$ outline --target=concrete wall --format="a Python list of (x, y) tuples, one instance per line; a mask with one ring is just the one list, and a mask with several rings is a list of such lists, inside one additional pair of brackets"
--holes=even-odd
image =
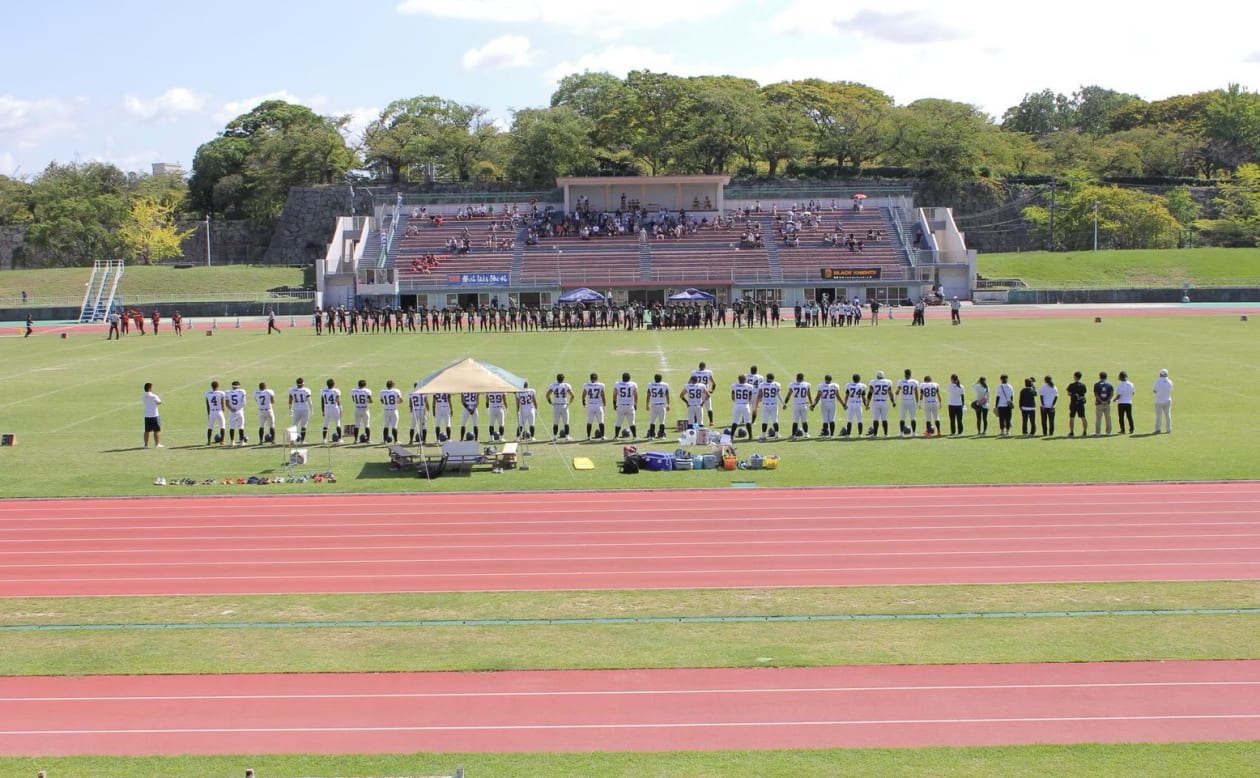
[(264, 262), (268, 264), (298, 265), (311, 263), (324, 258), (339, 216), (349, 215), (353, 208), (352, 201), (353, 191), (351, 186), (297, 187), (291, 189), (280, 218), (266, 251)]
[[(264, 260), (270, 236), (256, 230), (249, 222), (242, 220), (230, 221), (212, 221), (210, 227), (210, 264), (261, 264)], [(190, 229), (181, 242), (182, 256), (176, 262), (198, 265), (206, 265), (206, 225), (204, 221), (178, 222), (179, 229)]]
[(13, 269), (13, 254), (24, 242), (26, 228), (22, 226), (0, 226), (0, 270)]

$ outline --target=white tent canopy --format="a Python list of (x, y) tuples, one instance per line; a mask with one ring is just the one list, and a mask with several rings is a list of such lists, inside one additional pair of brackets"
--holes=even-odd
[(496, 392), (513, 393), (521, 391), (525, 387), (526, 380), (504, 369), (492, 364), (471, 358), (466, 358), (450, 364), (422, 379), (416, 384), (416, 388), (426, 393)]

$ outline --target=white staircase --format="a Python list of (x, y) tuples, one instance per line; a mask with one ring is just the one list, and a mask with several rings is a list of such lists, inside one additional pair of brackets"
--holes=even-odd
[(94, 264), (92, 277), (87, 284), (79, 322), (90, 323), (105, 321), (113, 305), (119, 282), (123, 274), (125, 263), (121, 260), (98, 260)]

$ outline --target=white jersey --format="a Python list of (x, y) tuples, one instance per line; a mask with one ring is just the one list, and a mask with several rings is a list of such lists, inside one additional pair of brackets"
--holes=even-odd
[(619, 381), (614, 384), (613, 388), (615, 407), (620, 408), (636, 408), (637, 402), (638, 388), (636, 383), (632, 381)]
[(869, 387), (872, 403), (879, 404), (887, 404), (892, 397), (893, 387), (892, 381), (886, 378), (882, 379), (877, 378), (872, 380)]
[(369, 388), (363, 387), (355, 387), (350, 393), (352, 402), (355, 408), (360, 409), (366, 408), (372, 402), (373, 392)]
[(321, 404), (326, 413), (332, 407), (340, 406), (341, 398), (341, 390), (334, 387), (321, 390)]
[(275, 398), (274, 391), (270, 389), (261, 389), (253, 392), (253, 398), (259, 412), (264, 413), (273, 410)]
[(468, 411), (475, 411), (478, 409), (480, 400), (479, 393), (475, 392), (465, 392), (460, 394), (460, 402), (464, 409)]
[(244, 389), (237, 388), (229, 389), (225, 394), (225, 405), (228, 410), (234, 412), (238, 412), (244, 409), (247, 399), (247, 395)]
[(664, 406), (668, 404), (670, 388), (668, 383), (654, 381), (647, 384), (647, 389), (648, 401), (651, 406)]
[(536, 393), (534, 389), (528, 388), (516, 393), (516, 404), (518, 411), (531, 410), (536, 407)]
[(423, 416), (427, 409), (427, 398), (425, 394), (419, 391), (413, 391), (408, 396), (408, 406), (412, 415), (417, 417)]
[(595, 382), (586, 382), (583, 386), (583, 404), (587, 407), (601, 407), (605, 405), (605, 397), (606, 387), (602, 382)]
[(307, 386), (294, 386), (288, 391), (289, 403), (294, 410), (300, 411), (308, 409), (312, 399), (312, 392)]
[(754, 373), (745, 375), (745, 381), (755, 389), (759, 389), (765, 379), (761, 375)]
[(861, 382), (853, 381), (846, 384), (845, 389), (846, 407), (853, 408), (862, 406), (867, 392), (867, 386)]
[(758, 388), (758, 395), (762, 406), (777, 406), (780, 399), (782, 389), (781, 384), (777, 381), (763, 381)]
[(923, 402), (925, 406), (939, 406), (940, 400), (940, 387), (937, 382), (932, 381), (921, 383), (919, 388)]
[(741, 406), (747, 406), (753, 400), (756, 395), (757, 391), (755, 387), (746, 382), (732, 384), (731, 389), (731, 397), (733, 404)]
[(566, 382), (553, 382), (548, 389), (548, 394), (551, 400), (552, 405), (556, 407), (567, 407), (573, 393), (571, 385)]
[(811, 402), (812, 385), (805, 381), (795, 381), (788, 385), (788, 394), (791, 399), (793, 405), (799, 407), (807, 406)]
[(704, 385), (700, 383), (688, 383), (681, 391), (682, 397), (688, 407), (701, 407), (710, 394)]
[(816, 388), (816, 397), (823, 405), (834, 406), (840, 396), (841, 388), (837, 383), (833, 382), (828, 383), (824, 382), (818, 384)]
[(506, 394), (502, 392), (487, 392), (486, 394), (487, 408), (494, 409), (502, 409), (506, 408)]
[(440, 409), (449, 412), (452, 406), (452, 395), (449, 393), (442, 392), (432, 394), (433, 409), (435, 413)]
[(916, 402), (919, 394), (919, 383), (916, 379), (910, 378), (899, 379), (896, 385), (897, 394), (903, 404), (908, 403), (912, 404)]
[(713, 370), (705, 369), (692, 370), (691, 377), (697, 378), (698, 382), (707, 388), (711, 388), (714, 384), (714, 377)]
[(205, 393), (207, 406), (210, 413), (214, 413), (223, 412), (225, 405), (225, 393), (221, 390), (210, 390)]
[(378, 393), (379, 401), (385, 411), (397, 411), (403, 402), (403, 395), (401, 391), (396, 388), (385, 388)]

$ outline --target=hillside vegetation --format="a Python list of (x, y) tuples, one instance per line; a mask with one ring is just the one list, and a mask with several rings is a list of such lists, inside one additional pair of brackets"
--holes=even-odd
[(978, 266), (979, 275), (989, 279), (1019, 279), (1031, 288), (1078, 288), (1181, 287), (1187, 283), (1197, 287), (1218, 286), (1260, 286), (1260, 249), (1197, 248), (1193, 249), (999, 253), (979, 255)]
[[(130, 266), (126, 268), (119, 289), (124, 296), (133, 297), (226, 294), (263, 294), (269, 289), (285, 286), (298, 287), (302, 285), (302, 270), (285, 266), (273, 267), (232, 265), (234, 266), (178, 268), (170, 266)], [(15, 270), (0, 272), (0, 305), (13, 304), (20, 299), (21, 291), (26, 291), (32, 304), (40, 304), (40, 300), (81, 298), (92, 271), (87, 268), (58, 268), (35, 270)]]

